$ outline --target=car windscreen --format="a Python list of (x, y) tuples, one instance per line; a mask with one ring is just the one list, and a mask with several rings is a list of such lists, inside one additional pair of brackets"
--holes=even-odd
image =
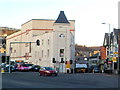
[(28, 67), (28, 65), (24, 64), (20, 66), (24, 67)]
[(50, 67), (45, 67), (46, 70), (54, 70), (54, 68)]
[(98, 68), (93, 68), (96, 70), (98, 70)]
[(25, 64), (28, 66), (32, 66), (34, 64)]
[(32, 66), (35, 68), (40, 68), (40, 66)]

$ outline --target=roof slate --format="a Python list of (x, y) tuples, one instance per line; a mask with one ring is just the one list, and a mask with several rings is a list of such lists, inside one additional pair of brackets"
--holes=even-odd
[(64, 11), (60, 11), (60, 13), (56, 21), (54, 22), (57, 23), (69, 23), (64, 13)]
[(117, 40), (118, 43), (118, 34), (120, 31), (120, 29), (114, 29), (114, 33)]
[(105, 45), (105, 41), (106, 41), (106, 45), (109, 45), (109, 35), (110, 34), (106, 33), (105, 32), (104, 41), (103, 45)]

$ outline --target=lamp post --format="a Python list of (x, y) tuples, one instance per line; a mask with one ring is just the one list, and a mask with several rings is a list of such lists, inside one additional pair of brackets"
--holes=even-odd
[(120, 74), (120, 32), (118, 32), (118, 74)]
[(105, 24), (109, 25), (109, 44), (108, 42), (109, 46), (108, 44), (109, 50), (108, 56), (110, 60), (110, 28), (111, 24), (107, 23), (103, 23), (101, 24)]

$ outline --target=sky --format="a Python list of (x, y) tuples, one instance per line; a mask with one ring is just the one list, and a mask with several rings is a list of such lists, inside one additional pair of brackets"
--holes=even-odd
[[(104, 37), (105, 33), (109, 33), (109, 26), (108, 24), (110, 24), (110, 30), (112, 33), (113, 29), (114, 28), (118, 28), (118, 3), (120, 0), (0, 0), (0, 26), (5, 26), (20, 29), (22, 24), (32, 19), (54, 19), (56, 20), (60, 12), (60, 11), (64, 11), (65, 14), (68, 20), (75, 20), (75, 43), (79, 45), (94, 46), (101, 46), (103, 45)], [(106, 24), (102, 24), (102, 23), (106, 23)]]

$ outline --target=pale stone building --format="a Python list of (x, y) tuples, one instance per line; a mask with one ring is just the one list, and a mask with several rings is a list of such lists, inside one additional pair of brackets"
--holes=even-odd
[[(21, 25), (21, 31), (15, 33), (7, 37), (7, 54), (11, 56), (10, 57), (11, 61), (19, 60), (23, 60), (25, 62), (41, 65), (39, 66), (49, 66), (54, 67), (60, 72), (65, 72), (68, 70), (70, 71), (74, 69), (75, 51), (75, 20), (67, 20), (66, 15), (65, 17), (64, 11), (61, 11), (57, 19), (57, 20), (39, 19), (33, 19)], [(37, 46), (36, 41), (40, 42), (40, 45), (38, 45)]]

